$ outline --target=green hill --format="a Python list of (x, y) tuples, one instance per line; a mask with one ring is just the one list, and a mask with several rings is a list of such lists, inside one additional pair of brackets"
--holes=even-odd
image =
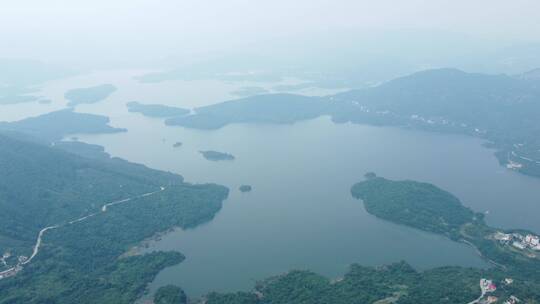
[[(0, 134), (0, 231), (0, 253), (11, 252), (14, 257), (21, 255), (30, 256), (39, 231), (46, 226), (59, 225), (43, 235), (40, 253), (15, 276), (0, 280), (0, 303), (131, 303), (142, 294), (146, 286), (161, 269), (183, 261), (183, 255), (173, 252), (158, 252), (141, 256), (125, 255), (134, 246), (160, 232), (176, 227), (191, 228), (209, 220), (221, 209), (222, 201), (228, 196), (228, 188), (214, 184), (194, 185), (184, 183), (181, 176), (148, 168), (144, 166), (113, 158), (91, 146), (80, 143), (69, 147), (92, 158), (86, 158), (58, 148), (24, 140), (9, 134)], [(128, 203), (109, 206), (103, 213), (103, 204), (125, 200), (130, 199)], [(81, 221), (72, 222), (88, 215), (92, 216)], [(12, 259), (7, 262), (14, 266), (17, 259)], [(85, 147), (91, 151), (84, 153)]]

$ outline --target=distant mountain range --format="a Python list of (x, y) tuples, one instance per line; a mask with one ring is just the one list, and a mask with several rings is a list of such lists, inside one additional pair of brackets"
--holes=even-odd
[(420, 72), (384, 83), (375, 87), (350, 91), (326, 97), (309, 97), (291, 94), (267, 94), (229, 101), (195, 109), (195, 114), (167, 119), (166, 124), (202, 129), (217, 129), (231, 123), (290, 123), (329, 114), (335, 122), (346, 122), (401, 126), (433, 131), (465, 134), (488, 139), (488, 144), (498, 150), (496, 154), (501, 163), (526, 174), (540, 177), (540, 84), (535, 80), (540, 72), (536, 70), (516, 76), (469, 73), (454, 69), (437, 69)]
[(499, 150), (496, 154), (502, 164), (509, 165), (523, 173), (540, 177), (540, 86), (530, 78), (524, 79), (523, 76), (491, 75), (468, 73), (453, 69), (440, 69), (421, 72), (391, 81), (374, 88), (350, 91), (330, 97), (337, 107), (333, 115), (334, 120), (338, 122), (350, 121), (360, 123), (373, 123), (385, 125), (398, 125), (434, 131), (468, 134), (488, 140), (489, 145)]

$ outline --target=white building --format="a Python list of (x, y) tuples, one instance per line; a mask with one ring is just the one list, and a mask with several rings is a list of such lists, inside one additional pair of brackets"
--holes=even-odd
[(522, 250), (526, 248), (526, 247), (523, 243), (514, 241), (514, 242), (511, 244), (515, 247)]
[(540, 239), (538, 236), (529, 234), (530, 235), (526, 235), (524, 241), (526, 244), (532, 247), (535, 247), (540, 244)]
[(482, 291), (487, 292), (485, 293), (493, 292), (497, 289), (495, 284), (494, 284), (492, 280), (490, 280), (482, 278), (480, 281), (480, 286)]
[(516, 297), (512, 295), (513, 296), (509, 296), (511, 297), (503, 303), (505, 304), (515, 304), (521, 301)]
[(494, 234), (494, 238), (497, 240), (502, 241), (510, 241), (512, 239), (512, 235), (511, 234), (507, 234), (500, 232), (498, 232)]

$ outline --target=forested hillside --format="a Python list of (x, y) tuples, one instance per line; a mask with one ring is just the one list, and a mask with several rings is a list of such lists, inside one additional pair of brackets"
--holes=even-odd
[(75, 112), (71, 109), (65, 109), (41, 115), (34, 117), (30, 117), (19, 121), (11, 122), (0, 122), (0, 130), (17, 132), (29, 135), (46, 142), (51, 142), (60, 140), (68, 135), (80, 133), (113, 133), (126, 131), (125, 129), (115, 128), (108, 125), (110, 120), (105, 116)]
[(490, 145), (498, 150), (497, 155), (502, 165), (511, 164), (513, 168), (523, 173), (540, 177), (540, 128), (537, 122), (540, 116), (540, 88), (537, 81), (504, 75), (493, 75), (469, 73), (453, 69), (439, 69), (421, 72), (393, 80), (376, 87), (342, 93), (331, 97), (335, 102), (333, 119), (338, 122), (351, 122), (406, 126), (433, 131), (460, 133), (483, 138), (489, 141)]
[[(0, 303), (96, 303), (130, 303), (142, 294), (146, 286), (161, 269), (183, 261), (180, 253), (162, 252), (139, 256), (123, 255), (144, 239), (174, 227), (190, 228), (209, 220), (221, 209), (222, 201), (228, 196), (228, 189), (218, 185), (193, 185), (184, 183), (181, 176), (156, 170), (110, 157), (95, 147), (79, 143), (64, 146), (83, 155), (83, 150), (90, 149), (86, 154), (94, 157), (87, 158), (67, 152), (61, 149), (19, 139), (10, 134), (0, 134), (0, 172), (0, 253), (12, 253), (7, 266), (16, 266), (18, 256), (30, 256), (40, 229), (51, 225), (57, 227), (44, 234), (39, 253), (31, 263), (27, 264), (14, 276), (0, 279)], [(124, 203), (103, 207), (107, 203), (128, 200)]]

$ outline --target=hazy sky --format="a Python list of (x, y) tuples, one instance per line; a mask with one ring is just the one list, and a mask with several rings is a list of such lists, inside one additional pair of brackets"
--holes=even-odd
[(0, 57), (32, 58), (57, 61), (61, 60), (76, 61), (86, 57), (123, 59), (139, 56), (145, 60), (185, 54), (202, 54), (230, 50), (260, 43), (271, 43), (275, 39), (284, 39), (308, 35), (327, 35), (334, 32), (347, 31), (357, 32), (406, 30), (419, 31), (446, 32), (478, 38), (510, 42), (514, 41), (535, 42), (540, 41), (540, 1), (536, 0), (309, 0), (160, 0), (94, 0), (90, 1), (66, 0), (0, 0)]

